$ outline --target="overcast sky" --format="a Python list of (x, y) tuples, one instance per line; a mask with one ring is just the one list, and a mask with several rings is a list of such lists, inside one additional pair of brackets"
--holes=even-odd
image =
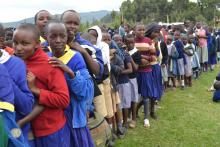
[(38, 11), (43, 9), (47, 10), (53, 14), (60, 14), (64, 11), (69, 9), (73, 9), (79, 12), (85, 12), (103, 10), (119, 10), (121, 3), (126, 0), (1, 0), (0, 17), (0, 22), (9, 22), (21, 20), (25, 18), (33, 17)]

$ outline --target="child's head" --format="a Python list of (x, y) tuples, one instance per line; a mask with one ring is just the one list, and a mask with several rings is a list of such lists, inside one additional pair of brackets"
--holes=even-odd
[(151, 38), (153, 40), (159, 37), (160, 35), (161, 26), (156, 23), (151, 23), (153, 24), (148, 25), (145, 33), (145, 36)]
[(178, 30), (177, 29), (174, 33), (174, 39), (176, 40), (180, 39), (180, 31)]
[(173, 36), (172, 35), (168, 35), (167, 38), (167, 43), (168, 45), (171, 44), (173, 40)]
[(24, 60), (25, 60), (34, 55), (35, 51), (40, 47), (40, 43), (39, 39), (40, 35), (38, 28), (34, 25), (29, 23), (26, 23), (19, 25), (17, 29), (15, 31), (13, 35), (13, 48), (15, 49), (15, 53), (16, 55)]
[(102, 33), (102, 41), (108, 44), (109, 46), (111, 43), (111, 35), (108, 33)]
[(130, 31), (130, 25), (129, 24), (125, 24), (124, 27), (125, 32), (129, 33)]
[(123, 42), (122, 38), (119, 34), (115, 34), (113, 37), (113, 39), (119, 47), (122, 47), (124, 45)]
[(68, 37), (69, 38), (73, 39), (78, 31), (79, 31), (80, 25), (80, 17), (78, 13), (74, 10), (68, 10), (64, 12), (61, 15), (61, 20), (65, 25), (67, 29)]
[(145, 34), (145, 27), (143, 23), (139, 23), (135, 25), (135, 37), (138, 38), (143, 38)]
[(13, 28), (6, 28), (5, 31), (5, 41), (11, 41), (13, 36), (13, 32), (14, 32)]
[(48, 21), (52, 19), (52, 15), (46, 10), (40, 10), (40, 11), (36, 13), (34, 19), (35, 19), (35, 23), (39, 30), (42, 34), (44, 33), (44, 29)]
[(5, 35), (5, 31), (2, 24), (0, 24), (0, 49), (4, 48)]
[(182, 34), (184, 35), (181, 35), (181, 39), (184, 45), (186, 45), (188, 42), (188, 38), (186, 34)]
[(89, 33), (87, 32), (82, 34), (81, 33), (81, 37), (86, 40), (87, 40), (93, 44), (94, 46), (96, 43), (96, 37), (95, 37)]
[(134, 36), (131, 34), (129, 34), (125, 36), (125, 44), (127, 47), (128, 51), (132, 50), (133, 48), (134, 50), (135, 41)]
[(189, 43), (193, 43), (195, 38), (193, 34), (190, 34), (188, 37), (188, 41)]
[(59, 54), (62, 53), (65, 49), (65, 48), (67, 41), (67, 31), (65, 25), (61, 22), (56, 20), (52, 20), (54, 21), (51, 21), (47, 24), (45, 30), (46, 28), (46, 34), (47, 40), (51, 48), (53, 53), (57, 55), (61, 55)]

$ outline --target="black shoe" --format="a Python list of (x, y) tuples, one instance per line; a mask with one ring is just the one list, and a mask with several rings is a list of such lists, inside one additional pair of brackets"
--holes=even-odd
[(115, 145), (115, 143), (111, 140), (109, 140), (106, 142), (106, 146), (109, 147), (114, 147)]
[(150, 112), (150, 116), (154, 119), (157, 120), (157, 117), (155, 113), (154, 112)]

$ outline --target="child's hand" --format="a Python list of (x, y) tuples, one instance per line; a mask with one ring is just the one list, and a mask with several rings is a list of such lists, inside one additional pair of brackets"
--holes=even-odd
[(22, 119), (17, 122), (17, 123), (20, 128), (21, 128), (27, 123), (23, 120), (25, 119)]
[(33, 88), (37, 86), (35, 86), (36, 77), (32, 72), (28, 72), (26, 78), (27, 76), (28, 85), (31, 90)]
[(81, 45), (77, 42), (73, 42), (73, 41), (67, 44), (69, 45), (69, 46), (74, 49), (80, 52), (81, 53), (85, 52), (86, 50), (80, 46)]
[(72, 78), (76, 77), (75, 76), (74, 72), (66, 65), (60, 60), (58, 58), (54, 57), (53, 57), (49, 59), (49, 63), (54, 67), (58, 67), (62, 69), (64, 72), (68, 73), (71, 77)]
[(38, 97), (40, 93), (40, 89), (37, 88), (35, 84), (36, 78), (36, 77), (32, 72), (28, 72), (26, 78), (27, 76), (28, 85), (32, 93), (36, 95)]

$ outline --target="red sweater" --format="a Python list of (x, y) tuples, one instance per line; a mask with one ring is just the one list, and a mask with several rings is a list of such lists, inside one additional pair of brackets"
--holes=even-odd
[(35, 118), (32, 122), (32, 126), (34, 134), (37, 137), (46, 136), (51, 134), (54, 133), (60, 129), (65, 125), (66, 119), (64, 114), (64, 110), (68, 105), (70, 101), (69, 96), (68, 88), (66, 82), (63, 72), (58, 68), (55, 68), (51, 66), (48, 62), (49, 57), (41, 50), (43, 49), (37, 49), (37, 50), (34, 55), (27, 60), (26, 61), (27, 69), (33, 73), (36, 77), (36, 85), (40, 90), (40, 94), (38, 99), (40, 104), (44, 106), (45, 106), (45, 108), (43, 112)]

